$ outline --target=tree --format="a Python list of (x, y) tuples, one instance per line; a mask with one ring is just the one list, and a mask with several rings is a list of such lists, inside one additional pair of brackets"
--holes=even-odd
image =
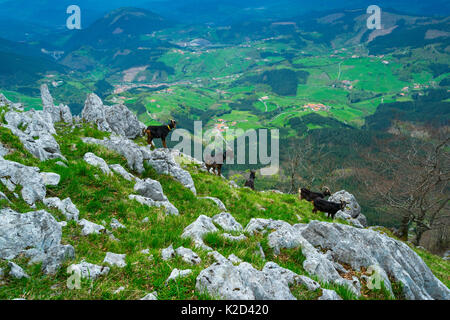
[(284, 173), (287, 177), (289, 181), (289, 193), (296, 193), (299, 187), (314, 188), (321, 189), (326, 185), (330, 187), (334, 187), (335, 181), (339, 178), (337, 174), (337, 168), (334, 160), (334, 156), (329, 152), (324, 151), (326, 145), (317, 145), (313, 143), (311, 137), (309, 136), (299, 142), (291, 142), (284, 160)]
[(399, 213), (401, 218), (400, 234), (403, 240), (408, 240), (408, 231), (410, 226), (414, 227), (415, 235), (414, 244), (418, 246), (423, 235), (426, 231), (439, 229), (448, 224), (450, 213), (449, 203), (450, 197), (450, 137), (447, 129), (442, 129), (431, 141), (427, 141), (405, 137), (398, 137), (390, 141), (378, 141), (376, 148), (384, 155), (380, 157), (370, 153), (367, 158), (372, 162), (371, 170), (377, 172), (378, 176), (389, 177), (388, 179), (373, 179), (373, 175), (369, 175), (365, 180), (365, 184), (374, 197), (381, 201), (380, 206), (385, 205)]

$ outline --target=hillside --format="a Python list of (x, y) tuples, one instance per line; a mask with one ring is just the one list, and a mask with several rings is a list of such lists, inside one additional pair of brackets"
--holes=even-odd
[[(12, 103), (0, 95), (0, 230), (5, 233), (0, 242), (0, 299), (162, 299), (307, 299), (450, 299), (449, 262), (426, 251), (392, 238), (387, 230), (380, 227), (364, 228), (359, 221), (364, 215), (355, 212), (355, 202), (333, 222), (321, 214), (313, 214), (311, 204), (294, 196), (274, 191), (257, 192), (237, 186), (232, 181), (206, 173), (203, 164), (173, 150), (150, 150), (140, 135), (142, 124), (122, 105), (107, 107), (94, 95), (88, 96), (81, 118), (73, 117), (64, 104), (56, 107), (45, 85), (42, 89), (43, 111), (24, 111), (21, 105)], [(68, 290), (68, 267), (81, 271), (80, 289)], [(381, 285), (374, 290), (369, 289), (372, 280)], [(370, 277), (374, 269), (376, 277)], [(108, 113), (114, 108), (115, 114)]]

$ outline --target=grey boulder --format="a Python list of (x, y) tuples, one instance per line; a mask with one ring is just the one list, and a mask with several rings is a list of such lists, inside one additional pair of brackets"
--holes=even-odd
[(126, 138), (118, 136), (112, 136), (109, 138), (105, 138), (102, 140), (100, 140), (88, 137), (82, 138), (83, 143), (95, 144), (103, 146), (110, 150), (114, 151), (123, 156), (127, 159), (127, 164), (130, 169), (140, 173), (144, 173), (144, 168), (143, 164), (144, 160), (144, 154), (142, 151), (141, 147), (136, 144), (132, 141)]
[(180, 247), (175, 250), (175, 251), (177, 255), (181, 257), (183, 261), (187, 262), (187, 263), (195, 265), (196, 264), (200, 264), (201, 262), (201, 258), (194, 252), (190, 249), (182, 247)]
[[(178, 215), (179, 213), (178, 209), (172, 204), (168, 201), (155, 201), (149, 198), (144, 197), (139, 195), (129, 195), (129, 199), (131, 200), (135, 200), (141, 204), (144, 205), (151, 207), (164, 207), (167, 215)], [(148, 222), (148, 218), (146, 218), (147, 220)], [(147, 221), (142, 221), (145, 222)]]
[(105, 231), (105, 227), (101, 225), (96, 224), (85, 219), (81, 219), (83, 220), (78, 221), (78, 225), (82, 226), (83, 227), (81, 232), (83, 236), (86, 236), (90, 234), (99, 234), (104, 231)]
[(8, 265), (10, 268), (10, 273), (9, 273), (13, 278), (20, 279), (25, 278), (29, 278), (31, 277), (27, 274), (25, 272), (22, 268), (13, 262), (9, 262)]
[(42, 172), (40, 173), (44, 183), (47, 186), (56, 186), (59, 184), (60, 180), (60, 175), (55, 173), (47, 172)]
[(134, 190), (139, 194), (144, 197), (149, 198), (155, 201), (167, 201), (167, 197), (165, 196), (161, 185), (158, 181), (148, 178), (144, 180), (138, 180), (134, 186)]
[(7, 123), (6, 128), (10, 129), (13, 134), (18, 137), (26, 149), (34, 156), (43, 161), (58, 158), (65, 159), (61, 153), (59, 145), (53, 136), (56, 132), (51, 115), (45, 111), (32, 109), (28, 111), (24, 112), (8, 111), (4, 117)]
[(72, 123), (73, 119), (70, 109), (67, 105), (63, 105), (55, 106), (53, 98), (50, 93), (46, 84), (42, 84), (41, 87), (41, 98), (43, 105), (43, 111), (48, 113), (52, 116), (53, 123), (59, 122)]
[(334, 290), (324, 289), (323, 288), (321, 297), (318, 298), (318, 300), (342, 300), (342, 299)]
[(72, 202), (70, 198), (65, 198), (67, 199), (61, 200), (57, 197), (53, 197), (51, 198), (44, 198), (43, 203), (48, 207), (55, 208), (59, 210), (66, 218), (68, 220), (73, 220), (78, 221), (79, 217), (79, 211), (75, 205)]
[(196, 189), (194, 183), (190, 174), (186, 170), (182, 169), (180, 165), (176, 162), (174, 154), (178, 154), (166, 149), (157, 149), (151, 152), (148, 148), (142, 147), (147, 163), (151, 166), (160, 174), (164, 174), (169, 175), (173, 177), (178, 181), (185, 187), (189, 189), (196, 195)]
[(217, 198), (213, 197), (209, 197), (207, 196), (205, 197), (199, 197), (199, 199), (207, 199), (213, 201), (219, 208), (221, 210), (225, 212), (227, 211), (226, 207), (225, 206), (221, 200)]
[(227, 212), (220, 212), (222, 213), (216, 215), (212, 218), (213, 222), (217, 224), (221, 227), (226, 231), (243, 231), (243, 228), (241, 224), (239, 224), (231, 214)]
[[(30, 167), (0, 158), (0, 180), (7, 186), (10, 191), (14, 191), (16, 185), (21, 185), (22, 187), (21, 193), (24, 200), (26, 202), (30, 205), (34, 205), (35, 202), (44, 200), (46, 189), (45, 183), (40, 173), (40, 169), (36, 167)], [(13, 190), (9, 189), (13, 186)]]
[(33, 254), (28, 256), (40, 258), (35, 260), (43, 262), (42, 266), (43, 272), (52, 274), (56, 272), (65, 260), (74, 258), (74, 250), (72, 246), (68, 245), (62, 245), (61, 242), (62, 233), (60, 224), (56, 221), (52, 215), (44, 210), (20, 214), (10, 209), (0, 210), (0, 250), (0, 258), (10, 260), (22, 253), (26, 253), (30, 250)]
[(342, 200), (346, 202), (347, 206), (344, 208), (344, 212), (349, 215), (353, 218), (357, 218), (361, 212), (361, 208), (356, 199), (353, 195), (344, 190), (339, 191), (333, 194), (329, 197), (328, 201), (338, 203)]
[(155, 291), (152, 293), (150, 293), (145, 296), (139, 300), (158, 300), (157, 297), (157, 292)]
[(74, 271), (79, 274), (82, 278), (88, 279), (93, 281), (97, 279), (97, 278), (101, 276), (106, 275), (109, 273), (110, 269), (109, 267), (105, 267), (89, 263), (83, 260), (78, 264), (73, 264), (69, 266), (68, 270)]
[(341, 224), (312, 221), (301, 232), (302, 237), (315, 247), (325, 248), (329, 250), (331, 259), (351, 266), (354, 270), (358, 270), (362, 267), (375, 269), (390, 290), (391, 285), (388, 275), (403, 284), (403, 292), (407, 299), (417, 299), (422, 300), (433, 299), (446, 300), (450, 299), (450, 290), (439, 280), (434, 276), (429, 268), (423, 261), (409, 246), (402, 242), (391, 238), (379, 232), (366, 229), (359, 229)]
[(130, 111), (126, 106), (120, 104), (112, 106), (108, 106), (104, 105), (100, 98), (92, 92), (87, 98), (83, 109), (81, 115), (84, 121), (96, 124), (98, 129), (102, 131), (111, 132), (124, 137), (132, 139), (142, 135), (143, 129), (146, 127), (137, 118), (135, 114)]
[(180, 270), (176, 268), (171, 272), (171, 273), (169, 277), (168, 278), (165, 283), (167, 284), (172, 280), (176, 280), (176, 279), (185, 277), (191, 274), (192, 273), (192, 269)]
[(164, 249), (162, 249), (161, 254), (162, 259), (166, 261), (175, 257), (175, 252), (173, 248), (173, 247), (172, 243), (170, 246)]
[(105, 161), (105, 160), (101, 158), (90, 152), (89, 152), (84, 155), (84, 161), (91, 165), (99, 168), (104, 174), (108, 175), (112, 175), (112, 173), (108, 165)]
[(204, 215), (200, 215), (195, 221), (185, 228), (181, 237), (184, 238), (189, 238), (193, 240), (195, 245), (203, 249), (208, 251), (212, 251), (212, 249), (204, 244), (203, 238), (206, 234), (218, 231), (217, 227), (213, 224), (212, 219)]
[(293, 272), (283, 268), (272, 262), (268, 262), (261, 271), (254, 268), (249, 263), (243, 262), (236, 266), (231, 261), (225, 260), (213, 264), (209, 267), (201, 271), (196, 280), (196, 289), (200, 292), (206, 292), (216, 298), (227, 300), (293, 300), (297, 299), (291, 293), (289, 286), (296, 283), (298, 276)]
[(114, 165), (109, 165), (110, 169), (121, 176), (126, 180), (131, 181), (136, 180), (136, 177), (131, 174), (124, 169), (121, 165), (117, 164), (112, 164)]
[(112, 266), (116, 266), (120, 268), (122, 268), (126, 266), (126, 262), (125, 261), (126, 255), (124, 254), (117, 254), (109, 252), (107, 252), (106, 256), (103, 262), (111, 265)]

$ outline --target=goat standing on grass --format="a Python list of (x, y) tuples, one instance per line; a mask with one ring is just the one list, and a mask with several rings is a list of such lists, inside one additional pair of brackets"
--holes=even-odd
[(244, 186), (247, 187), (252, 188), (250, 189), (255, 190), (254, 183), (255, 178), (256, 176), (255, 177), (256, 172), (253, 170), (251, 170), (250, 173), (249, 179), (245, 182)]
[(320, 198), (322, 199), (326, 197), (327, 196), (331, 196), (331, 193), (329, 188), (328, 187), (324, 187), (324, 189), (323, 193), (313, 192), (305, 188), (299, 188), (299, 198), (300, 200), (304, 199), (310, 202), (314, 201), (316, 198)]
[(340, 203), (336, 203), (327, 201), (322, 199), (323, 198), (317, 198), (313, 201), (314, 207), (312, 211), (314, 214), (318, 211), (320, 211), (328, 214), (328, 218), (331, 217), (334, 221), (335, 214), (340, 210), (344, 210), (347, 204), (344, 200), (341, 200)]
[(221, 169), (227, 158), (227, 153), (225, 150), (222, 155), (222, 162), (220, 159), (220, 154), (215, 156), (211, 158), (205, 159), (205, 165), (207, 169), (208, 173), (210, 173), (210, 170), (212, 167), (214, 174), (218, 174), (216, 175), (221, 176)]

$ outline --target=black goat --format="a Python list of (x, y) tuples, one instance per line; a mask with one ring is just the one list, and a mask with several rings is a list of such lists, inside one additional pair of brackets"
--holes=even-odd
[(336, 203), (327, 201), (322, 199), (323, 198), (317, 198), (313, 201), (314, 207), (312, 211), (314, 214), (318, 211), (320, 211), (328, 214), (328, 218), (331, 217), (334, 221), (335, 214), (340, 210), (344, 210), (347, 204), (344, 200), (341, 200), (340, 203)]
[(324, 189), (323, 193), (313, 192), (305, 188), (303, 188), (299, 189), (299, 198), (300, 200), (304, 199), (310, 202), (314, 201), (317, 198), (324, 198), (331, 195), (331, 193), (328, 187), (324, 187)]
[(252, 171), (251, 169), (249, 179), (245, 182), (244, 186), (249, 187), (253, 190), (255, 190), (254, 186), (255, 174), (256, 173), (253, 169)]
[[(216, 160), (218, 156), (220, 160), (220, 154), (211, 158), (205, 159), (205, 165), (207, 169), (207, 170), (209, 174), (211, 167), (213, 170), (213, 172), (219, 176), (221, 176), (221, 169), (227, 158), (227, 154), (226, 150), (223, 154), (223, 161), (216, 161)], [(217, 169), (217, 173), (216, 171)]]
[(156, 138), (160, 138), (165, 149), (166, 148), (167, 148), (166, 142), (166, 138), (169, 133), (172, 129), (176, 128), (176, 121), (174, 120), (170, 120), (168, 124), (169, 125), (157, 126), (149, 126), (143, 130), (143, 135), (147, 135), (147, 141), (150, 146), (154, 148), (156, 147), (153, 143), (153, 139)]

